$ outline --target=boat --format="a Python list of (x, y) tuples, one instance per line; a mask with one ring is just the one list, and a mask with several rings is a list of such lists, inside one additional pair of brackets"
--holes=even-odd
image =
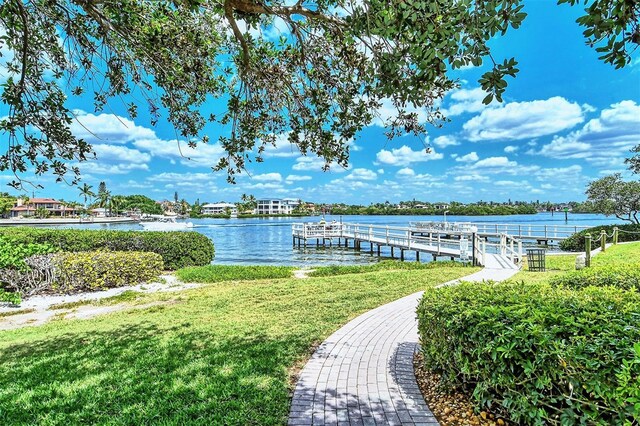
[(162, 217), (152, 221), (144, 222), (140, 222), (140, 225), (143, 226), (144, 230), (153, 231), (177, 231), (189, 229), (193, 228), (194, 226), (192, 222), (177, 222), (174, 217)]

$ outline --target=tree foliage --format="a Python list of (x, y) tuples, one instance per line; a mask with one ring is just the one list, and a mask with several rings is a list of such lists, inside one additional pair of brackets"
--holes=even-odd
[[(18, 177), (32, 167), (36, 174), (51, 172), (61, 180), (70, 175), (75, 183), (79, 173), (77, 162), (93, 157), (92, 146), (72, 134), (70, 126), (76, 116), (66, 105), (68, 86), (70, 96), (93, 99), (95, 111), (105, 110), (109, 102), (122, 101), (133, 119), (138, 115), (138, 106), (147, 106), (153, 126), (160, 120), (162, 111), (182, 139), (192, 146), (210, 140), (202, 131), (208, 121), (229, 127), (230, 132), (218, 137), (227, 154), (213, 168), (227, 171), (230, 179), (245, 168), (247, 161), (262, 161), (262, 152), (282, 134), (304, 154), (316, 155), (326, 160), (326, 169), (333, 162), (345, 167), (349, 158), (349, 142), (361, 129), (372, 122), (383, 103), (396, 111), (387, 123), (389, 136), (425, 130), (412, 107), (425, 107), (429, 124), (440, 125), (444, 119), (437, 106), (438, 100), (457, 85), (449, 71), (489, 61), (492, 68), (481, 77), (480, 84), (487, 92), (486, 102), (501, 100), (509, 78), (518, 72), (516, 59), (493, 59), (487, 41), (521, 25), (526, 16), (523, 0), (300, 0), (294, 3), (283, 0), (4, 0), (0, 5), (0, 46), (8, 51), (7, 76), (0, 98), (10, 113), (0, 121), (4, 152), (0, 157), (0, 170), (10, 170)], [(587, 14), (579, 19), (589, 43), (602, 53), (602, 59), (618, 67), (630, 63), (630, 53), (640, 41), (636, 0), (558, 0), (572, 5), (584, 2)], [(226, 111), (205, 117), (200, 107), (214, 98), (226, 104)]]
[(632, 181), (626, 182), (622, 180), (621, 174), (617, 173), (612, 175), (606, 176), (590, 183), (586, 192), (589, 201), (593, 202), (594, 211), (608, 216), (613, 215), (622, 220), (629, 221), (633, 223), (640, 223), (640, 218), (637, 216), (640, 211), (640, 181)]
[(632, 148), (631, 151), (634, 155), (629, 158), (625, 159), (625, 163), (628, 164), (628, 168), (634, 173), (636, 174), (640, 174), (640, 144)]

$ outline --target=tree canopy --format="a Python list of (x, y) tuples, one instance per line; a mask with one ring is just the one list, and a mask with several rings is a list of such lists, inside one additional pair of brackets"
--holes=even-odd
[(638, 215), (640, 211), (640, 181), (630, 181), (626, 182), (622, 180), (621, 174), (617, 173), (612, 175), (606, 176), (590, 183), (586, 192), (589, 201), (593, 203), (594, 212), (604, 214), (608, 216), (613, 215), (619, 219), (635, 223), (640, 223), (640, 219)]
[[(92, 97), (96, 111), (102, 111), (111, 102), (123, 102), (134, 119), (140, 106), (148, 108), (152, 126), (165, 117), (188, 144), (207, 143), (210, 137), (201, 133), (208, 121), (228, 126), (230, 134), (217, 137), (227, 154), (212, 168), (227, 171), (230, 180), (251, 161), (262, 161), (262, 151), (283, 134), (304, 153), (323, 157), (327, 169), (332, 162), (346, 167), (349, 157), (349, 141), (364, 127), (371, 123), (384, 102), (392, 106), (396, 114), (386, 123), (390, 137), (409, 132), (420, 134), (425, 128), (411, 108), (422, 107), (428, 112), (427, 124), (440, 125), (445, 118), (438, 109), (438, 100), (458, 84), (450, 72), (463, 66), (491, 63), (491, 69), (478, 81), (487, 92), (486, 102), (501, 100), (509, 78), (518, 72), (516, 59), (493, 58), (487, 41), (520, 26), (525, 17), (523, 0), (155, 0), (4, 0), (0, 5), (0, 46), (8, 51), (8, 77), (0, 97), (10, 113), (0, 121), (4, 153), (0, 157), (0, 170), (11, 170), (17, 177), (32, 167), (36, 174), (51, 172), (61, 179), (68, 175), (76, 183), (79, 172), (77, 163), (93, 156), (92, 146), (70, 132), (75, 113), (66, 106), (67, 96)], [(630, 54), (640, 42), (637, 0), (558, 0), (558, 4), (585, 5), (585, 15), (577, 21), (583, 26), (587, 43), (596, 48), (604, 61), (620, 68), (630, 62)], [(221, 114), (203, 115), (200, 107), (213, 98), (227, 104)]]

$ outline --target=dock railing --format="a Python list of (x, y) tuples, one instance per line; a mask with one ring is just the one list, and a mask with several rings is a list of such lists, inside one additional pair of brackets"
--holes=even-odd
[(565, 239), (576, 233), (591, 227), (588, 226), (566, 225), (546, 225), (524, 224), (504, 224), (482, 223), (473, 223), (477, 228), (477, 232), (484, 235), (488, 234), (493, 235), (507, 234), (520, 239), (525, 238), (538, 238), (544, 240), (548, 240), (557, 239), (555, 240)]
[(398, 227), (382, 225), (343, 223), (305, 223), (305, 224), (292, 224), (292, 234), (294, 238), (298, 238), (306, 241), (314, 239), (322, 240), (336, 238), (351, 239), (372, 244), (383, 245), (408, 250), (427, 252), (437, 255), (460, 257), (462, 253), (462, 244), (471, 245), (466, 252), (470, 257), (480, 263), (485, 264), (484, 257), (485, 242), (480, 239), (476, 233), (451, 230), (446, 231), (446, 238), (441, 229), (429, 229), (423, 228), (418, 230), (412, 227)]

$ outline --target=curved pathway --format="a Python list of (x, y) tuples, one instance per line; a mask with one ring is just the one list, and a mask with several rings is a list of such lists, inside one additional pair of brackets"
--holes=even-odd
[[(346, 324), (322, 343), (302, 370), (294, 392), (288, 421), (288, 425), (439, 425), (426, 404), (416, 382), (413, 366), (413, 355), (418, 349), (416, 307), (423, 292), (418, 292), (367, 312)], [(519, 271), (488, 258), (488, 266), (479, 272), (461, 279), (474, 281), (507, 279)]]

